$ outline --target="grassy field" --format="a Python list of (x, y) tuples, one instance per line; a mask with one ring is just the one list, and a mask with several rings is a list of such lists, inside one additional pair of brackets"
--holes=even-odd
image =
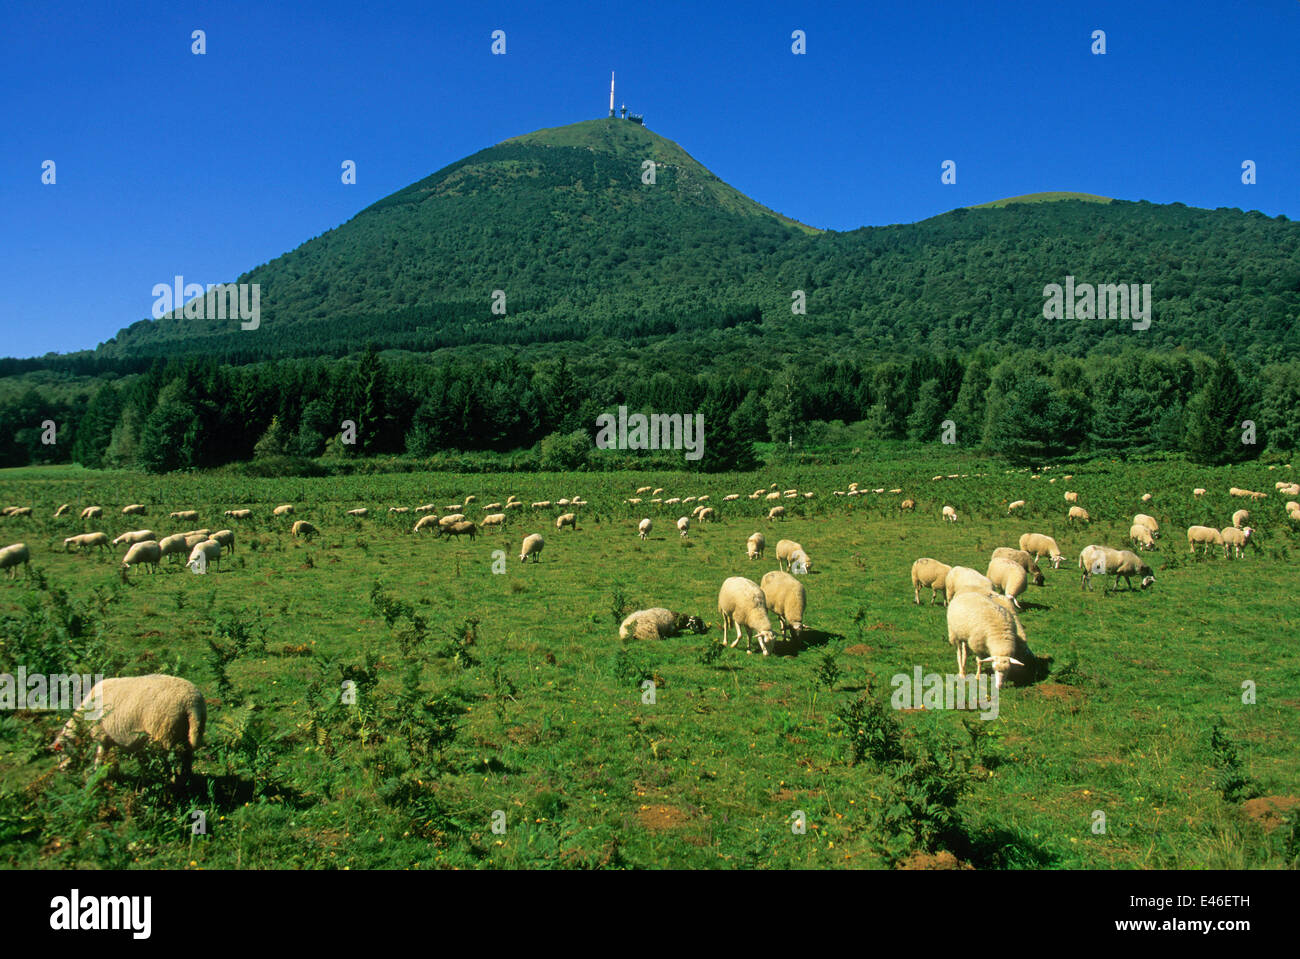
[[(194, 680), (208, 697), (208, 729), (191, 784), (173, 787), (159, 758), (129, 756), (95, 771), (84, 759), (61, 773), (47, 747), (67, 714), (0, 711), (0, 863), (10, 867), (354, 868), (681, 867), (1276, 868), (1296, 865), (1300, 665), (1295, 653), (1298, 530), (1289, 527), (1273, 481), (1295, 477), (1290, 468), (1197, 469), (1178, 462), (1080, 464), (1068, 483), (959, 457), (704, 477), (687, 474), (388, 475), (311, 480), (92, 473), (63, 467), (0, 472), (0, 500), (34, 509), (32, 517), (0, 519), (0, 544), (27, 542), (34, 575), (0, 582), (0, 671), (169, 672)], [(908, 570), (918, 556), (985, 569), (991, 550), (1031, 530), (1055, 535), (1068, 561), (1028, 594), (1022, 622), (1048, 674), (1032, 685), (1004, 687), (994, 721), (955, 711), (890, 709), (892, 675), (957, 670), (941, 606), (914, 605)], [(761, 579), (782, 536), (800, 541), (813, 558), (805, 641), (768, 657), (719, 647), (718, 587), (731, 574)], [(168, 511), (198, 509), (202, 526), (236, 529), (236, 552), (205, 576), (174, 568), (119, 578), (120, 556), (63, 554), (62, 539), (83, 530), (185, 532)], [(582, 496), (578, 531), (555, 531), (556, 508), (513, 512), (507, 529), (459, 542), (412, 535), (416, 515), (389, 516), (388, 506), (453, 505), (473, 493), (472, 518), (489, 502)], [(1126, 548), (1131, 515), (1142, 510), (1163, 524), (1152, 590), (1080, 592), (1077, 553), (1088, 542)], [(1245, 506), (1258, 542), (1241, 561), (1189, 558), (1184, 531), (1190, 523), (1224, 526)], [(661, 605), (707, 618), (708, 634), (622, 643), (616, 625), (630, 610)], [(676, 496), (708, 494), (722, 521), (678, 536), (673, 521), (692, 507), (624, 504), (647, 483)], [(768, 502), (745, 497), (772, 482), (817, 494), (783, 502), (790, 518), (768, 524)], [(1070, 488), (1094, 517), (1090, 529), (1069, 529), (1062, 494)], [(519, 542), (534, 531), (547, 539), (540, 563), (519, 563)], [(748, 562), (743, 544), (755, 529), (768, 535), (767, 558)], [(288, 535), (291, 519), (310, 519), (323, 533), (310, 543)], [(852, 482), (905, 492), (835, 497)], [(1258, 503), (1228, 497), (1232, 484), (1270, 493)], [(80, 522), (75, 513), (92, 502), (105, 508), (103, 521)], [(222, 520), (223, 510), (252, 507), (246, 523)], [(272, 506), (292, 501), (296, 516), (272, 520)], [(149, 505), (146, 518), (120, 515), (130, 501)], [(345, 680), (356, 684), (356, 705), (339, 702)], [(635, 526), (647, 514), (656, 526), (644, 543)], [(1007, 517), (1011, 499), (1029, 500), (1025, 515)], [(960, 511), (956, 525), (939, 520), (944, 503)], [(371, 507), (370, 519), (343, 517), (354, 506)], [(73, 504), (72, 517), (50, 518), (61, 502)], [(917, 499), (916, 513), (899, 513), (904, 495)]]

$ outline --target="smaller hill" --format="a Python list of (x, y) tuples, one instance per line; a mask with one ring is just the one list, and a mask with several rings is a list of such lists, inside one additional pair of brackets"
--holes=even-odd
[(1002, 208), (1015, 204), (1041, 203), (1067, 200), (1076, 200), (1095, 203), (1107, 204), (1112, 202), (1112, 198), (1081, 192), (1042, 192), (1001, 199), (974, 206), (970, 209)]

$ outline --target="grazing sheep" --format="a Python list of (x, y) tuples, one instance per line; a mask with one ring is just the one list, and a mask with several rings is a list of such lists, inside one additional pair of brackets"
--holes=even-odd
[(205, 531), (195, 531), (197, 532), (180, 534), (184, 537), (187, 551), (198, 543), (208, 539), (208, 533)]
[(308, 521), (304, 520), (296, 520), (291, 527), (291, 533), (294, 538), (298, 538), (305, 537), (309, 539), (314, 536), (319, 534), (318, 528)]
[(702, 505), (697, 505), (692, 511), (690, 515), (692, 519), (696, 519), (699, 515), (706, 507)]
[(1031, 555), (1025, 550), (1006, 547), (995, 548), (990, 559), (1007, 559), (1020, 565), (1025, 571), (1032, 584), (1040, 587), (1045, 585), (1045, 579), (1041, 570)]
[(711, 507), (707, 507), (701, 510), (697, 518), (700, 523), (711, 522), (718, 522), (718, 515), (715, 508)]
[(1090, 521), (1090, 516), (1087, 510), (1079, 506), (1071, 506), (1068, 515), (1068, 521), (1072, 522), (1078, 520), (1086, 523)]
[(1284, 507), (1285, 511), (1289, 513), (1300, 510), (1300, 501), (1291, 500), (1287, 502)]
[(737, 500), (740, 498), (740, 494), (736, 494), (728, 494), (723, 497), (723, 502), (729, 502)]
[(100, 532), (92, 532), (84, 534), (75, 535), (64, 540), (65, 551), (70, 551), (70, 547), (75, 545), (79, 551), (86, 548), (98, 547), (102, 550), (111, 548), (107, 534)]
[(760, 559), (764, 555), (765, 549), (765, 538), (761, 532), (755, 532), (747, 539), (746, 548), (747, 555), (750, 560)]
[(466, 496), (463, 501), (466, 506), (470, 505), (477, 500), (477, 496), (472, 494)]
[(507, 515), (503, 512), (498, 512), (486, 516), (481, 520), (480, 525), (482, 528), (503, 526)]
[[(677, 505), (681, 504), (681, 497), (673, 497), (662, 500), (664, 505)], [(561, 505), (567, 505), (566, 503)]]
[(227, 548), (232, 555), (235, 550), (233, 530), (226, 529), (219, 530), (211, 534), (211, 539), (219, 543), (223, 548)]
[(70, 504), (66, 503), (60, 506), (53, 515), (53, 518), (58, 518), (66, 514), (70, 511)]
[(437, 517), (431, 515), (427, 515), (420, 518), (415, 525), (413, 529), (413, 533), (417, 533), (423, 529), (430, 528), (435, 528), (435, 533), (438, 526), (438, 521)]
[(224, 516), (238, 520), (240, 520), (251, 518), (252, 514), (252, 509), (243, 509), (225, 510)]
[(122, 515), (146, 515), (147, 511), (146, 506), (142, 504), (131, 504), (124, 507), (122, 510)]
[(1254, 531), (1251, 527), (1238, 528), (1234, 526), (1221, 530), (1221, 536), (1224, 544), (1225, 558), (1229, 558), (1229, 553), (1238, 558), (1243, 556), (1245, 547)]
[(556, 518), (555, 529), (561, 530), (567, 527), (576, 532), (576, 513), (565, 513)]
[(1195, 497), (1203, 497), (1207, 492), (1205, 488), (1194, 488), (1192, 492)]
[(1223, 536), (1218, 529), (1204, 526), (1190, 526), (1187, 531), (1187, 537), (1189, 545), (1189, 552), (1195, 556), (1197, 545), (1205, 546), (1205, 552), (1209, 551), (1212, 546), (1224, 546)]
[(15, 543), (0, 550), (0, 570), (8, 570), (7, 577), (11, 579), (16, 578), (18, 566), (23, 566), (25, 575), (30, 575), (30, 551), (25, 543)]
[(769, 655), (767, 644), (775, 642), (775, 635), (771, 627), (764, 594), (759, 585), (743, 577), (730, 577), (724, 581), (719, 593), (718, 606), (722, 618), (723, 630), (722, 642), (725, 646), (729, 627), (735, 626), (736, 636), (730, 645), (733, 649), (744, 632), (747, 644), (747, 652), (752, 652), (751, 639), (756, 636), (763, 655)]
[(799, 549), (792, 552), (788, 559), (788, 571), (793, 574), (802, 575), (810, 573), (812, 566), (812, 562), (806, 551)]
[(681, 537), (686, 538), (688, 534), (689, 524), (689, 517), (683, 516), (676, 521), (676, 527), (679, 531)]
[(87, 506), (81, 513), (79, 518), (83, 520), (97, 518), (101, 518), (103, 513), (102, 507), (96, 506)]
[(993, 592), (993, 585), (991, 580), (974, 569), (960, 566), (952, 566), (945, 578), (945, 598), (950, 605), (955, 596), (963, 592), (972, 591), (989, 593)]
[[(194, 752), (202, 743), (206, 719), (206, 704), (201, 692), (193, 683), (178, 677), (162, 674), (151, 674), (146, 676), (109, 678), (96, 683), (56, 738), (53, 749), (61, 752), (65, 742), (74, 741), (79, 720), (89, 724), (86, 731), (97, 746), (95, 763), (98, 767), (109, 748), (116, 747), (126, 752), (134, 751), (149, 741), (168, 750), (175, 749), (180, 755), (182, 776), (190, 777)], [(64, 758), (59, 768), (66, 768), (70, 760)]]
[[(952, 567), (931, 558), (924, 557), (918, 559), (912, 564), (911, 573), (911, 579), (914, 590), (914, 598), (915, 604), (919, 605), (920, 601), (919, 596), (921, 588), (926, 587), (931, 588), (931, 599), (930, 606), (934, 604), (940, 589), (945, 587), (946, 579)], [(945, 595), (945, 606), (947, 600)]]
[(1133, 525), (1141, 525), (1147, 528), (1152, 535), (1153, 539), (1159, 538), (1159, 524), (1154, 518), (1146, 514), (1136, 514), (1133, 519)]
[(218, 565), (222, 554), (222, 548), (220, 543), (212, 539), (206, 539), (194, 545), (188, 559), (186, 566), (196, 571), (203, 570), (210, 565)]
[(279, 516), (292, 515), (295, 511), (293, 504), (283, 504), (273, 508), (272, 515), (277, 517)]
[(652, 530), (653, 525), (650, 518), (643, 518), (638, 525), (639, 539), (644, 540), (648, 538)]
[(652, 488), (651, 486), (643, 486), (636, 489), (636, 494), (639, 495), (651, 492)]
[(1024, 593), (1028, 585), (1028, 576), (1024, 567), (1009, 559), (995, 558), (990, 561), (986, 575), (992, 585), (1009, 598), (1017, 610), (1022, 608), (1018, 601), (1018, 596)]
[(358, 518), (363, 518), (368, 516), (369, 509), (364, 507), (350, 510), (347, 511), (345, 515)]
[(635, 638), (645, 640), (652, 640), (670, 637), (684, 632), (703, 633), (707, 631), (707, 624), (698, 617), (669, 610), (665, 608), (653, 608), (634, 612), (627, 616), (620, 625), (619, 635), (621, 639)]
[(1048, 556), (1054, 569), (1058, 569), (1065, 559), (1053, 537), (1042, 534), (1032, 533), (1025, 533), (1019, 539), (1019, 548), (1034, 555), (1035, 562), (1044, 555)]
[(534, 508), (546, 508), (551, 506), (551, 501), (537, 501), (530, 504)]
[(114, 547), (121, 545), (131, 545), (135, 543), (158, 539), (152, 530), (137, 530), (123, 533), (112, 541), (111, 546)]
[(160, 558), (168, 556), (186, 556), (191, 548), (203, 539), (196, 539), (194, 543), (188, 542), (188, 537), (183, 533), (166, 537), (159, 541), (160, 553)]
[(1232, 516), (1232, 521), (1233, 527), (1239, 530), (1243, 528), (1245, 524), (1250, 518), (1250, 512), (1245, 509), (1241, 509), (1234, 512)]
[(512, 509), (521, 509), (523, 506), (522, 502), (515, 500), (511, 500), (504, 505), (504, 509), (508, 511)]
[(958, 520), (958, 516), (956, 511), (951, 505), (945, 505), (942, 509), (942, 519), (956, 523)]
[(1151, 501), (1153, 497), (1151, 493), (1147, 492), (1149, 493), (1144, 493), (1141, 497), (1141, 502), (1147, 503)]
[(1064, 500), (1071, 503), (1077, 503), (1078, 499), (1078, 493), (1075, 491), (1068, 491), (1064, 493)]
[(770, 571), (763, 576), (760, 585), (768, 610), (777, 614), (781, 627), (783, 640), (791, 632), (797, 636), (804, 628), (804, 616), (806, 608), (806, 591), (803, 583), (790, 574), (779, 571)]
[(1014, 612), (995, 596), (966, 591), (950, 601), (947, 612), (948, 641), (956, 650), (959, 674), (964, 677), (968, 653), (975, 653), (977, 660), (977, 679), (984, 664), (988, 664), (999, 689), (1013, 666), (1025, 667), (1034, 661), (1025, 640), (1024, 630)]
[(903, 500), (900, 504), (900, 510), (905, 511), (909, 511), (914, 510), (916, 504), (915, 503), (914, 499), (909, 498)]
[[(436, 505), (432, 503), (428, 503), (415, 507), (414, 512), (423, 514), (436, 511), (437, 509)], [(409, 510), (409, 508), (390, 508), (390, 512), (405, 512)]]
[(161, 546), (155, 541), (146, 541), (133, 544), (127, 551), (122, 562), (121, 570), (124, 580), (128, 570), (133, 566), (143, 564), (149, 567), (151, 573), (157, 571), (157, 566), (161, 559)]
[(544, 546), (544, 540), (540, 534), (532, 534), (524, 538), (521, 549), (520, 560), (522, 562), (526, 561), (529, 556), (532, 556), (534, 562), (539, 562), (541, 552)]
[(197, 520), (200, 514), (195, 510), (182, 510), (178, 511), (174, 511), (169, 514), (169, 518), (190, 521)]
[(785, 519), (786, 511), (783, 506), (777, 506), (770, 509), (767, 516), (768, 522), (778, 519)]
[(1083, 581), (1091, 590), (1091, 576), (1109, 574), (1116, 577), (1116, 589), (1119, 578), (1123, 578), (1128, 588), (1132, 590), (1131, 577), (1135, 575), (1140, 576), (1142, 589), (1146, 589), (1156, 581), (1151, 569), (1138, 555), (1128, 550), (1116, 550), (1099, 546), (1089, 546), (1080, 555), (1080, 566), (1084, 570)]
[(1009, 504), (1008, 509), (1009, 514), (1019, 509), (1023, 509), (1027, 502), (1023, 500), (1018, 500)]
[(464, 520), (445, 525), (440, 525), (436, 531), (434, 536), (457, 536), (468, 535), (472, 542), (476, 538), (477, 532), (477, 526), (471, 521)]
[(448, 526), (454, 523), (466, 521), (466, 516), (461, 513), (452, 513), (442, 517), (437, 520), (438, 526), (443, 527)]
[(1131, 541), (1137, 544), (1139, 548), (1148, 550), (1156, 548), (1152, 532), (1146, 525), (1135, 523), (1131, 525), (1129, 536)]
[(784, 570), (788, 568), (791, 555), (797, 551), (803, 552), (803, 547), (797, 542), (787, 539), (783, 539), (778, 541), (776, 548), (776, 555), (778, 560), (779, 568)]

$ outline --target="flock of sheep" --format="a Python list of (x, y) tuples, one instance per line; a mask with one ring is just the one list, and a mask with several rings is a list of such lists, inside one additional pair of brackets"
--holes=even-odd
[[(964, 676), (969, 655), (975, 654), (977, 677), (987, 665), (999, 687), (1006, 678), (1018, 682), (1034, 677), (1036, 662), (1018, 613), (1024, 610), (1020, 600), (1030, 584), (1044, 586), (1045, 577), (1037, 562), (1045, 556), (1055, 570), (1065, 561), (1055, 538), (1030, 531), (1019, 537), (1018, 548), (995, 548), (985, 573), (922, 556), (911, 565), (914, 602), (920, 605), (922, 589), (930, 589), (932, 606), (942, 591), (947, 612), (948, 642), (955, 647), (959, 673)], [(202, 693), (186, 679), (157, 675), (106, 679), (85, 698), (82, 711), (62, 729), (53, 748), (59, 750), (76, 734), (85, 710), (98, 703), (106, 712), (90, 718), (91, 739), (98, 744), (97, 763), (108, 746), (131, 749), (149, 741), (180, 751), (186, 774), (202, 738), (206, 714)], [(750, 653), (754, 639), (765, 656), (777, 639), (770, 616), (777, 615), (782, 638), (798, 638), (806, 627), (807, 591), (800, 577), (812, 571), (812, 560), (800, 543), (782, 538), (775, 548), (778, 569), (765, 573), (759, 583), (742, 576), (726, 577), (717, 594), (724, 647), (733, 630), (732, 649), (743, 635)], [(151, 529), (130, 530), (112, 539), (98, 530), (65, 538), (64, 551), (126, 548), (121, 574), (140, 564), (155, 572), (163, 557), (188, 557), (186, 566), (201, 572), (235, 548), (235, 532), (202, 528), (158, 538)], [(478, 530), (503, 526), (509, 513), (525, 507), (515, 496), (480, 507), (485, 514), (476, 525), (464, 512), (476, 498), (469, 495), (438, 517), (436, 505), (389, 508), (389, 514), (424, 513), (411, 532), (431, 531), (434, 536), (475, 536)], [(1094, 574), (1123, 579), (1131, 590), (1135, 575), (1144, 589), (1155, 583), (1151, 568), (1136, 552), (1091, 543), (1080, 552), (1081, 588), (1090, 588)], [(659, 607), (632, 612), (620, 624), (619, 637), (650, 640), (709, 629), (701, 618)], [(1191, 551), (1222, 546), (1225, 557), (1241, 555), (1252, 534), (1249, 510), (1239, 509), (1228, 527), (1191, 526), (1186, 533)], [(624, 503), (637, 506), (649, 492), (651, 505), (697, 504), (675, 522), (681, 537), (688, 536), (692, 521), (702, 524), (720, 520), (708, 496), (661, 498), (662, 488), (642, 487)], [(1134, 515), (1129, 537), (1139, 550), (1155, 549), (1161, 528), (1153, 516)], [(0, 549), (0, 567), (13, 579), (19, 567), (29, 568), (31, 550), (22, 542)], [(519, 561), (539, 563), (545, 542), (539, 533), (530, 533), (523, 537)], [(813, 498), (813, 492), (773, 487), (749, 494), (749, 499)], [(745, 541), (745, 555), (751, 562), (765, 558), (766, 536), (756, 530)], [(1090, 519), (1074, 492), (1065, 492), (1069, 521)], [(531, 503), (533, 510), (587, 505), (578, 497)], [(315, 524), (297, 519), (289, 530), (296, 539), (320, 534)], [(578, 531), (577, 512), (564, 512), (555, 519), (556, 530)], [(197, 510), (178, 510), (168, 515), (173, 521), (198, 521)], [(1300, 484), (1278, 482), (1278, 493), (1300, 498)], [(645, 541), (655, 525), (648, 516), (637, 523), (638, 536)], [(103, 508), (89, 505), (79, 515), (85, 521), (103, 518)], [(0, 509), (3, 517), (31, 516), (30, 506)], [(1300, 504), (1293, 498), (1285, 507), (1289, 519), (1300, 524)], [(252, 509), (225, 510), (225, 516), (236, 521), (251, 519)], [(147, 515), (146, 506), (132, 503), (121, 510), (126, 517)], [(785, 519), (785, 507), (777, 505), (766, 512), (769, 523)], [(273, 518), (293, 515), (293, 504), (283, 504), (270, 511)], [(1265, 495), (1233, 487), (1229, 494), (1259, 500)], [(946, 504), (941, 511), (943, 521), (958, 522), (957, 511)], [(346, 516), (361, 520), (371, 512), (364, 507), (347, 510)], [(865, 495), (855, 482), (838, 496)], [(1016, 500), (1007, 509), (1011, 515), (1026, 507), (1025, 500)], [(901, 500), (900, 510), (915, 509), (915, 499)], [(55, 518), (70, 514), (66, 503), (55, 512)], [(737, 501), (741, 494), (728, 494), (721, 501)]]

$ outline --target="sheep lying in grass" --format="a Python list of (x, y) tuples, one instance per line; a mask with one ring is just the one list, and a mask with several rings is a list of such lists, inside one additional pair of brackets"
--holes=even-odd
[(959, 674), (964, 677), (968, 653), (975, 653), (977, 660), (977, 678), (986, 663), (995, 677), (995, 686), (999, 689), (1014, 667), (1025, 667), (1034, 660), (1026, 642), (1023, 628), (1004, 598), (976, 592), (964, 592), (950, 600), (947, 612), (948, 641), (956, 650)]
[(319, 530), (311, 522), (304, 520), (296, 520), (291, 527), (291, 535), (295, 538), (310, 538), (319, 534)]
[(1033, 533), (1025, 533), (1019, 539), (1019, 545), (1020, 549), (1032, 554), (1036, 562), (1044, 555), (1048, 556), (1054, 569), (1059, 569), (1064, 558), (1054, 538), (1043, 534)]
[(96, 547), (102, 550), (111, 548), (107, 534), (103, 532), (92, 532), (84, 534), (75, 535), (64, 540), (65, 551), (70, 551), (72, 546), (76, 546), (79, 551), (89, 548)]
[(1221, 537), (1224, 544), (1225, 558), (1229, 558), (1229, 553), (1238, 558), (1243, 556), (1245, 547), (1254, 531), (1251, 527), (1238, 528), (1229, 526), (1221, 531)]
[(541, 553), (544, 546), (544, 540), (540, 534), (532, 534), (524, 538), (521, 549), (520, 560), (522, 562), (526, 561), (529, 556), (532, 556), (534, 562), (539, 562)]
[(133, 544), (127, 551), (122, 562), (121, 571), (124, 580), (129, 569), (134, 566), (143, 564), (149, 567), (151, 573), (157, 571), (157, 566), (161, 559), (161, 546), (156, 542), (150, 541)]
[(1204, 552), (1208, 553), (1213, 546), (1224, 546), (1224, 541), (1221, 533), (1217, 528), (1202, 526), (1190, 526), (1187, 531), (1187, 537), (1189, 545), (1189, 552), (1195, 556), (1197, 545), (1205, 547)]
[(735, 647), (743, 632), (747, 643), (746, 652), (752, 652), (751, 639), (756, 637), (764, 657), (770, 653), (766, 645), (776, 640), (767, 611), (765, 595), (759, 585), (743, 577), (730, 577), (724, 581), (719, 593), (718, 606), (722, 618), (723, 630), (722, 643), (726, 645), (727, 631), (734, 626), (737, 635), (729, 646)]
[(751, 560), (760, 559), (764, 555), (765, 549), (765, 538), (761, 532), (755, 532), (747, 539), (746, 546), (747, 557)]
[(634, 612), (626, 617), (620, 626), (619, 635), (621, 639), (633, 638), (647, 640), (661, 639), (687, 632), (699, 634), (707, 631), (707, 624), (698, 617), (661, 608), (653, 608)]
[[(920, 605), (920, 588), (927, 587), (931, 589), (931, 598), (930, 605), (934, 605), (939, 590), (945, 588), (946, 579), (952, 567), (931, 558), (925, 557), (916, 560), (913, 564), (911, 570), (911, 581), (914, 589), (915, 604)], [(947, 604), (946, 596), (943, 604)]]
[(23, 567), (25, 575), (30, 575), (30, 551), (25, 543), (15, 543), (0, 550), (0, 570), (6, 570), (8, 579), (15, 579), (19, 565)]
[(991, 559), (1006, 559), (1019, 564), (1025, 571), (1031, 583), (1040, 587), (1045, 585), (1045, 578), (1040, 568), (1028, 551), (1021, 549), (1013, 549), (1009, 547), (999, 547), (993, 551)]
[[(58, 735), (52, 748), (59, 752), (78, 735), (78, 723), (85, 723), (84, 730), (97, 745), (95, 764), (100, 765), (108, 748), (116, 747), (125, 752), (133, 751), (150, 742), (167, 750), (176, 750), (181, 758), (181, 774), (187, 778), (191, 773), (194, 751), (201, 746), (206, 722), (206, 704), (201, 692), (188, 680), (164, 674), (152, 674), (146, 676), (110, 678), (97, 682)], [(59, 768), (67, 768), (69, 760), (65, 757)]]
[(651, 519), (647, 518), (643, 518), (638, 525), (638, 532), (640, 540), (644, 540), (648, 538), (652, 530), (653, 525)]
[(779, 571), (770, 571), (763, 576), (760, 585), (766, 603), (767, 609), (777, 614), (781, 627), (783, 640), (790, 633), (797, 635), (805, 628), (804, 619), (806, 608), (806, 591), (803, 583), (790, 574)]
[(970, 591), (988, 593), (993, 593), (993, 585), (991, 580), (974, 569), (960, 566), (952, 566), (945, 579), (945, 596), (949, 606), (954, 597), (960, 593)]

